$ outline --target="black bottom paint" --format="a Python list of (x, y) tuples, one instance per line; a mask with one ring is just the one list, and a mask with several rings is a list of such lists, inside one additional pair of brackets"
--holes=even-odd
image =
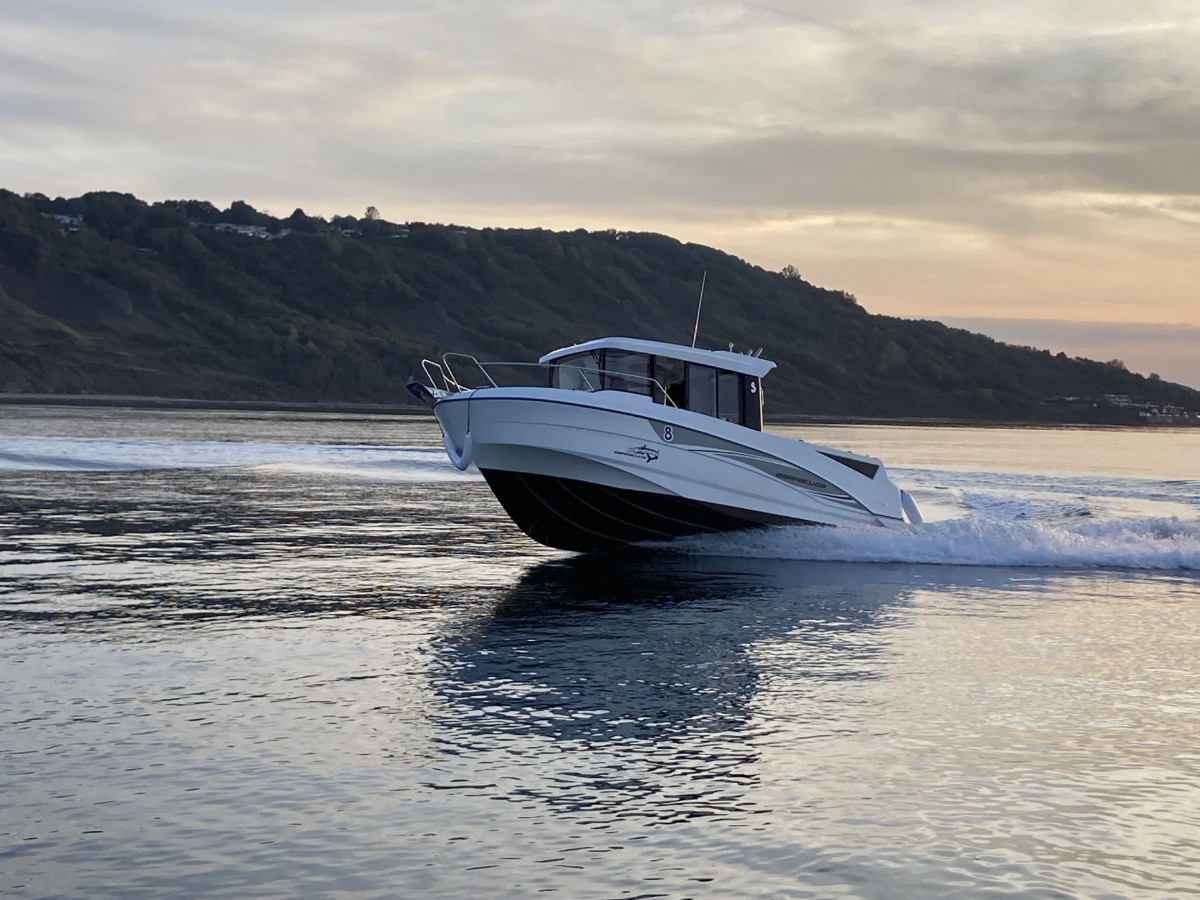
[(542, 544), (562, 550), (585, 552), (617, 550), (638, 542), (667, 540), (682, 536), (738, 530), (769, 525), (816, 524), (800, 520), (698, 502), (655, 493), (613, 488), (576, 480), (496, 470), (481, 470), (487, 483), (509, 516), (529, 537)]

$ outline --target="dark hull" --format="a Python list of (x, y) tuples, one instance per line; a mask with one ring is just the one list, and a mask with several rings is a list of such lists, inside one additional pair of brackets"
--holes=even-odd
[(690, 535), (740, 530), (769, 525), (816, 524), (811, 522), (698, 502), (655, 493), (612, 488), (578, 480), (486, 469), (481, 471), (494, 494), (513, 521), (532, 539), (549, 547), (578, 552), (611, 551), (644, 541), (660, 541)]

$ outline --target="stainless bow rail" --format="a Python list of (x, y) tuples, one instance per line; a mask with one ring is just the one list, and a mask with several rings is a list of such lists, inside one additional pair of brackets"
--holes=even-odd
[[(507, 362), (481, 362), (474, 356), (466, 353), (448, 352), (441, 356), (441, 362), (423, 358), (420, 365), (434, 390), (444, 395), (470, 390), (505, 387), (554, 387), (558, 389), (591, 392), (614, 390), (645, 396), (678, 408), (678, 404), (671, 398), (662, 384), (654, 378), (616, 371), (553, 363)], [(502, 369), (544, 373), (542, 378), (510, 379), (492, 377)], [(577, 377), (574, 384), (552, 384), (552, 372), (562, 373), (569, 370)], [(485, 379), (476, 383), (477, 377), (460, 377), (451, 363), (452, 358), (458, 362), (460, 370), (466, 368), (468, 376), (472, 366)], [(643, 385), (647, 390), (629, 390), (629, 385)]]

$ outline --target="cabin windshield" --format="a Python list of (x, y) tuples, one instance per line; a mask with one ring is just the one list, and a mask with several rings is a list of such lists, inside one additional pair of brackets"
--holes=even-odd
[(612, 348), (587, 351), (558, 358), (550, 366), (550, 386), (572, 390), (617, 390), (651, 397), (653, 401), (715, 417), (762, 431), (762, 393), (760, 377), (666, 357)]
[(554, 361), (550, 368), (550, 387), (588, 391), (601, 389), (601, 372), (603, 360), (603, 351), (597, 351), (577, 354)]

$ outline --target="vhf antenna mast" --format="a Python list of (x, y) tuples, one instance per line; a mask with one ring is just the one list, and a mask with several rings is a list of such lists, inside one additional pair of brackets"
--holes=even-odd
[(705, 269), (702, 277), (702, 281), (699, 297), (691, 347), (695, 348), (698, 333), (698, 329), (702, 305), (707, 272)]

